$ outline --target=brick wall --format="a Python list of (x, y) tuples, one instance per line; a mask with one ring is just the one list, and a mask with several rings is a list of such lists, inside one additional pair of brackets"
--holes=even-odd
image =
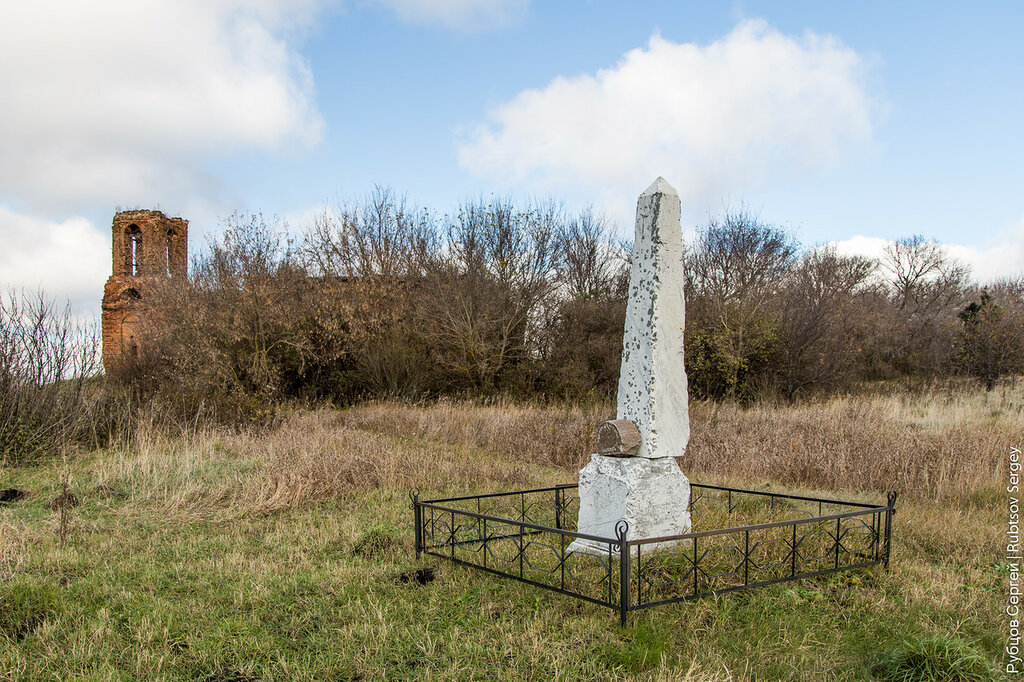
[(154, 324), (155, 316), (148, 299), (157, 284), (170, 278), (183, 278), (187, 276), (187, 237), (188, 221), (180, 218), (169, 218), (159, 211), (136, 210), (115, 213), (112, 226), (112, 274), (105, 285), (102, 306), (102, 343), (104, 368), (109, 373), (121, 365), (128, 355), (144, 345), (145, 326)]

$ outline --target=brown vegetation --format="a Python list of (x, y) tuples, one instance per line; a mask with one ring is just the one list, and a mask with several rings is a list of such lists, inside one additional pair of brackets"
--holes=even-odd
[[(519, 207), (505, 200), (469, 202), (452, 215), (439, 216), (410, 207), (388, 190), (380, 190), (362, 203), (327, 211), (304, 230), (301, 241), (287, 240), (283, 225), (256, 216), (230, 218), (224, 236), (196, 258), (187, 282), (168, 281), (153, 297), (164, 327), (138, 360), (122, 373), (142, 399), (157, 397), (166, 410), (184, 416), (202, 412), (225, 424), (269, 423), (283, 400), (329, 400), (342, 405), (375, 398), (432, 399), (442, 396), (558, 400), (609, 399), (617, 382), (628, 273), (628, 246), (615, 243), (605, 223), (586, 211), (572, 216), (553, 204)], [(900, 377), (939, 378), (961, 374), (978, 377), (987, 387), (1024, 367), (1024, 280), (1001, 282), (981, 291), (969, 282), (966, 271), (933, 242), (917, 236), (897, 241), (880, 261), (844, 256), (829, 248), (802, 249), (790, 235), (743, 210), (709, 221), (687, 253), (686, 363), (694, 398), (745, 402), (780, 397), (790, 401), (848, 390), (859, 382)]]
[(99, 368), (95, 330), (75, 319), (66, 305), (62, 310), (40, 293), (34, 294), (11, 292), (0, 296), (0, 463), (21, 463), (57, 453), (79, 442), (95, 442), (97, 433), (102, 428), (103, 410), (89, 390), (89, 379)]
[[(276, 429), (241, 432), (205, 428), (189, 435), (161, 436), (157, 428), (142, 428), (129, 447), (115, 449), (97, 465), (98, 485), (125, 492), (130, 499), (160, 497), (169, 508), (201, 517), (258, 513), (306, 506), (371, 490), (463, 491), (475, 488), (504, 489), (572, 481), (593, 450), (595, 427), (612, 414), (609, 406), (589, 410), (497, 402), (488, 404), (443, 401), (419, 406), (379, 401), (343, 410), (300, 411), (284, 418)], [(1024, 393), (1020, 386), (990, 393), (949, 388), (926, 393), (834, 398), (811, 404), (744, 407), (700, 401), (691, 406), (692, 441), (680, 465), (697, 482), (842, 492), (878, 499), (889, 489), (897, 489), (905, 499), (987, 507), (999, 488), (1011, 444), (1019, 446), (1024, 427)]]
[[(881, 493), (891, 488), (920, 499), (965, 501), (994, 490), (1005, 472), (1010, 445), (1019, 445), (1024, 429), (1024, 390), (1016, 385), (989, 394), (951, 385), (930, 390), (898, 391), (885, 395), (831, 398), (792, 406), (766, 403), (748, 407), (704, 401), (691, 403), (691, 442), (680, 464), (697, 481), (740, 481), (753, 486), (775, 485), (822, 490)], [(343, 423), (378, 433), (423, 438), (463, 447), (479, 447), (515, 460), (558, 466), (574, 473), (590, 458), (596, 425), (614, 415), (611, 406), (591, 410), (518, 406), (441, 403), (422, 407), (377, 402), (346, 410)]]

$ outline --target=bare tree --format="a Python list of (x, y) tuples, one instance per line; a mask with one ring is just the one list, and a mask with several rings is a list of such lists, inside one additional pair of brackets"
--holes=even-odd
[(969, 270), (947, 254), (938, 242), (915, 235), (894, 241), (886, 249), (882, 259), (882, 269), (889, 287), (892, 308), (881, 326), (888, 331), (878, 337), (890, 348), (887, 352), (888, 360), (898, 373), (914, 375), (932, 374), (950, 366), (957, 325), (956, 314), (965, 303), (965, 290), (969, 282)]
[(776, 326), (770, 303), (778, 294), (786, 275), (795, 263), (798, 243), (783, 230), (762, 222), (748, 211), (740, 210), (712, 220), (700, 231), (696, 244), (687, 252), (685, 261), (688, 287), (687, 328), (689, 344), (686, 361), (693, 372), (698, 391), (720, 397), (748, 394), (751, 387), (744, 380), (756, 371), (756, 366), (767, 361), (776, 339)]
[(736, 306), (741, 307), (746, 315), (756, 315), (776, 291), (795, 260), (798, 244), (792, 237), (777, 227), (762, 222), (747, 210), (727, 214), (721, 219), (712, 219), (699, 235), (696, 247), (690, 250), (687, 265), (688, 283), (711, 300), (722, 325), (730, 324), (729, 308)]
[(792, 399), (813, 389), (833, 388), (852, 376), (856, 368), (856, 342), (861, 321), (854, 308), (858, 296), (863, 292), (865, 284), (877, 266), (875, 261), (863, 257), (838, 255), (834, 245), (810, 250), (787, 275), (779, 307), (780, 337), (778, 356), (778, 372), (781, 390), (786, 397)]
[(486, 204), (481, 201), (467, 203), (448, 223), (445, 266), (435, 271), (424, 321), (439, 344), (439, 359), (477, 389), (492, 390), (503, 373), (529, 356), (531, 345), (536, 342), (535, 314), (553, 289), (560, 253), (557, 237), (563, 218), (562, 209), (553, 203), (519, 211), (509, 200), (497, 200)]
[(425, 212), (410, 210), (404, 197), (399, 197), (389, 188), (376, 187), (366, 199), (354, 205), (339, 205), (331, 209), (326, 208), (314, 219), (305, 236), (302, 254), (309, 271), (326, 276), (360, 278), (373, 277), (404, 279), (420, 269), (420, 260), (431, 255), (436, 241), (429, 216)]
[(99, 372), (98, 341), (95, 328), (76, 319), (69, 306), (59, 307), (42, 293), (12, 292), (0, 297), (0, 461), (18, 463), (44, 456), (58, 454), (61, 449), (91, 432), (86, 392), (88, 380)]
[(558, 236), (562, 257), (559, 278), (564, 285), (566, 295), (572, 299), (605, 299), (613, 295), (616, 281), (625, 262), (621, 251), (611, 238), (606, 222), (588, 208), (564, 222)]
[(948, 256), (938, 242), (924, 238), (919, 234), (893, 241), (885, 249), (882, 263), (893, 291), (894, 299), (901, 309), (913, 313), (923, 313), (932, 312), (958, 302), (969, 279), (969, 271), (965, 266)]

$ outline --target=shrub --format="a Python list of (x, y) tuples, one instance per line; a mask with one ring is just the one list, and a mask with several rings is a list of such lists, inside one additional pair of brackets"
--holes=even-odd
[(12, 292), (0, 297), (0, 460), (18, 464), (58, 453), (72, 443), (85, 440), (90, 434), (91, 410), (97, 403), (90, 394), (100, 385), (90, 379), (98, 369), (98, 344), (94, 328), (76, 321), (67, 305), (61, 310), (41, 293), (33, 294)]

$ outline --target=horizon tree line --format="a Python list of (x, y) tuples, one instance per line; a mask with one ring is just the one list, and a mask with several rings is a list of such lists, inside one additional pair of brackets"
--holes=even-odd
[[(324, 399), (345, 403), (372, 397), (509, 396), (570, 400), (612, 396), (616, 391), (629, 271), (630, 244), (615, 239), (608, 222), (588, 209), (573, 213), (550, 201), (520, 206), (505, 198), (469, 201), (444, 216), (413, 207), (390, 189), (378, 188), (363, 201), (327, 208), (290, 240), (282, 222), (259, 215), (229, 217), (223, 235), (194, 257), (188, 282), (162, 290), (157, 303), (165, 323), (128, 374), (141, 391), (172, 393), (240, 413), (288, 399)], [(694, 398), (747, 401), (773, 396), (793, 400), (818, 393), (848, 390), (866, 380), (975, 376), (987, 387), (1024, 366), (1024, 278), (1000, 280), (982, 288), (936, 241), (914, 235), (891, 242), (880, 259), (839, 254), (833, 245), (804, 249), (789, 232), (742, 208), (707, 220), (686, 249), (686, 366)]]

